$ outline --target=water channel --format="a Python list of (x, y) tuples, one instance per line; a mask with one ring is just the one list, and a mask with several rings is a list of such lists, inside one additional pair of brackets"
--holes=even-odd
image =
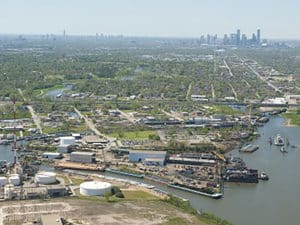
[[(300, 198), (298, 194), (300, 187), (300, 178), (299, 174), (300, 168), (300, 127), (284, 127), (284, 120), (280, 117), (273, 117), (265, 126), (258, 129), (261, 135), (256, 141), (252, 142), (260, 146), (259, 150), (251, 154), (243, 153), (237, 151), (233, 151), (229, 154), (236, 155), (240, 155), (250, 168), (255, 168), (265, 171), (270, 176), (270, 181), (261, 181), (257, 184), (235, 184), (227, 183), (225, 186), (225, 193), (224, 198), (217, 200), (159, 185), (145, 180), (107, 173), (105, 175), (133, 180), (154, 185), (163, 190), (190, 200), (191, 204), (197, 209), (213, 213), (221, 217), (230, 221), (236, 225), (296, 225), (300, 224)], [(269, 144), (269, 137), (278, 133), (289, 139), (290, 145), (295, 145), (299, 147), (295, 148), (287, 147), (288, 153), (282, 154), (279, 147)], [(6, 147), (0, 146), (0, 160), (12, 160), (12, 152)]]

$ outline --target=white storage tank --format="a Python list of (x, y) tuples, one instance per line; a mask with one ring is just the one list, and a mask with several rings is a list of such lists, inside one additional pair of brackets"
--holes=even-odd
[(0, 186), (5, 186), (7, 183), (7, 178), (5, 177), (0, 177)]
[(5, 199), (12, 199), (14, 191), (14, 186), (10, 184), (7, 184), (4, 189), (4, 195)]
[(36, 174), (35, 178), (35, 182), (41, 184), (52, 184), (56, 182), (56, 173), (52, 172), (40, 172)]
[(13, 174), (11, 175), (10, 175), (8, 179), (10, 184), (14, 185), (15, 186), (20, 185), (20, 176), (17, 174)]
[(90, 182), (85, 182), (81, 184), (80, 185), (80, 194), (90, 196), (101, 196), (106, 194), (107, 193), (111, 192), (111, 188), (112, 186), (110, 183), (97, 181), (88, 181)]

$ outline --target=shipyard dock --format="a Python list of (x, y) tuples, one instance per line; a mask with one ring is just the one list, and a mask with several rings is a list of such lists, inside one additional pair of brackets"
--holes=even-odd
[(97, 171), (103, 172), (105, 171), (105, 167), (101, 165), (95, 164), (82, 163), (68, 162), (57, 162), (54, 167), (57, 169), (67, 169), (80, 170)]

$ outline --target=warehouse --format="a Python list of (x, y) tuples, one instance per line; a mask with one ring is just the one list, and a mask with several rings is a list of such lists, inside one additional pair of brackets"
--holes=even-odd
[(71, 137), (60, 137), (60, 145), (74, 145), (75, 143), (75, 137), (69, 136)]
[(72, 162), (89, 163), (95, 163), (96, 161), (95, 157), (95, 153), (89, 152), (72, 152), (70, 155), (70, 161)]
[(158, 163), (158, 165), (163, 166), (165, 163), (166, 156), (166, 152), (164, 151), (144, 151), (133, 150), (129, 151), (129, 161), (132, 162), (146, 162), (146, 164), (150, 163), (150, 161)]
[(43, 158), (52, 159), (50, 160), (55, 159), (59, 159), (63, 158), (63, 155), (61, 153), (51, 152), (46, 152), (42, 154), (42, 155)]
[(58, 147), (58, 152), (61, 153), (69, 153), (70, 151), (71, 146), (75, 144), (75, 138), (73, 137), (60, 137), (60, 143)]

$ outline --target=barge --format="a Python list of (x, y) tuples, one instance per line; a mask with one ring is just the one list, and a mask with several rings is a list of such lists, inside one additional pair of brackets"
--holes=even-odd
[(203, 192), (199, 190), (195, 190), (187, 187), (176, 185), (178, 184), (169, 184), (168, 187), (170, 187), (181, 190), (189, 192), (196, 194), (202, 195), (208, 197), (215, 198), (213, 199), (218, 199), (222, 197), (224, 195), (221, 193), (211, 193), (213, 194)]
[(223, 178), (224, 182), (229, 182), (246, 183), (258, 183), (259, 176), (258, 174), (258, 170), (254, 169), (227, 169), (225, 176)]

